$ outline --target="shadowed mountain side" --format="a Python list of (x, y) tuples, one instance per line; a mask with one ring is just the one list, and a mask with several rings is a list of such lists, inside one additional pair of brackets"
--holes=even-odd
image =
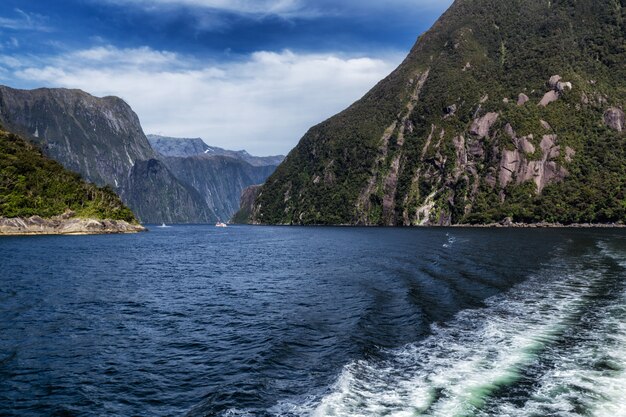
[(194, 189), (176, 178), (163, 161), (152, 159), (147, 161), (137, 161), (133, 167), (127, 184), (122, 191), (121, 196), (132, 207), (139, 213), (143, 213), (141, 217), (144, 222), (149, 223), (214, 223), (218, 217), (211, 207), (205, 204), (203, 197)]
[(220, 220), (227, 221), (232, 217), (239, 208), (239, 202), (242, 190), (251, 185), (263, 183), (275, 170), (276, 166), (253, 166), (246, 162), (238, 159), (222, 156), (197, 155), (190, 157), (162, 157), (164, 162), (175, 176), (183, 183), (192, 188), (200, 195), (207, 207), (215, 213)]
[(256, 198), (257, 198), (262, 187), (262, 185), (254, 185), (244, 189), (241, 194), (240, 203), (240, 208), (231, 220), (232, 223), (237, 224), (247, 224), (253, 216), (254, 205)]

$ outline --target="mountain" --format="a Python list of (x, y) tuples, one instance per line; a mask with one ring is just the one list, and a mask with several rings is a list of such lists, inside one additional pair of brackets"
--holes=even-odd
[(96, 98), (80, 90), (53, 89), (20, 90), (0, 86), (0, 121), (8, 130), (20, 134), (39, 146), (46, 155), (61, 163), (65, 168), (80, 174), (86, 179), (98, 185), (109, 185), (117, 192), (143, 222), (162, 223), (215, 222), (216, 216), (204, 203), (203, 199), (196, 191), (177, 180), (153, 150), (143, 132), (137, 116), (123, 100), (115, 97)]
[(0, 217), (11, 218), (37, 216), (47, 218), (61, 215), (70, 209), (77, 217), (85, 218), (119, 220), (136, 223), (135, 217), (110, 188), (100, 188), (82, 180), (78, 174), (68, 171), (59, 163), (43, 155), (38, 148), (16, 135), (0, 129)]
[(190, 157), (168, 157), (163, 159), (164, 163), (181, 182), (196, 190), (203, 199), (204, 203), (223, 221), (227, 221), (237, 212), (242, 191), (250, 185), (261, 184), (275, 171), (276, 166), (253, 166), (242, 160), (221, 156), (198, 155)]
[(581, 223), (622, 222), (626, 219), (626, 144), (624, 108), (626, 101), (626, 0), (457, 0), (429, 31), (420, 37), (401, 66), (348, 109), (310, 129), (260, 191), (255, 203), (253, 223), (397, 225), (487, 223), (504, 221)]
[(170, 157), (186, 157), (199, 155), (220, 156), (225, 156), (244, 161), (254, 166), (277, 166), (284, 160), (285, 156), (281, 155), (268, 156), (264, 157), (252, 156), (246, 150), (233, 151), (207, 145), (201, 138), (177, 138), (154, 135), (146, 135), (153, 149), (163, 156)]
[(175, 138), (152, 135), (147, 135), (148, 139), (153, 148), (160, 154), (160, 158), (180, 182), (195, 190), (201, 197), (206, 205), (215, 213), (219, 219), (226, 221), (234, 215), (239, 208), (241, 193), (247, 186), (262, 184), (275, 170), (278, 165), (284, 158), (283, 156), (258, 157), (250, 155), (245, 151), (232, 151), (206, 145), (202, 139)]
[(236, 214), (232, 217), (231, 222), (235, 224), (244, 224), (248, 223), (250, 219), (254, 217), (253, 211), (255, 206), (255, 201), (261, 191), (262, 185), (253, 185), (244, 189), (241, 194), (240, 203), (240, 207)]

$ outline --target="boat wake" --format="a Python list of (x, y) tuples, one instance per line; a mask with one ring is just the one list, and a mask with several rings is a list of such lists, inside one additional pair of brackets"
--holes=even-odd
[(381, 416), (406, 417), (419, 415), (448, 417), (457, 416), (626, 416), (626, 291), (622, 279), (626, 270), (624, 253), (599, 244), (598, 250), (580, 257), (566, 257), (560, 264), (547, 266), (545, 270), (505, 294), (489, 299), (483, 308), (461, 312), (454, 320), (443, 325), (432, 325), (432, 335), (419, 342), (396, 349), (383, 352), (382, 359), (356, 361), (345, 366), (334, 385), (325, 393), (307, 400), (299, 399), (279, 403), (269, 411), (269, 415), (288, 416)]

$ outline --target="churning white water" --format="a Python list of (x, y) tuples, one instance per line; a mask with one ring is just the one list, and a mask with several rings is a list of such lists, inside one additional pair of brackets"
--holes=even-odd
[(422, 341), (384, 352), (379, 359), (354, 361), (345, 366), (334, 385), (323, 395), (300, 404), (281, 403), (272, 410), (272, 414), (292, 415), (364, 417), (377, 416), (407, 417), (420, 415), (448, 417), (461, 416), (626, 416), (626, 327), (625, 254), (600, 243), (597, 251), (581, 257), (546, 266), (542, 271), (504, 294), (487, 300), (483, 308), (463, 311), (445, 325), (433, 325), (431, 335)]

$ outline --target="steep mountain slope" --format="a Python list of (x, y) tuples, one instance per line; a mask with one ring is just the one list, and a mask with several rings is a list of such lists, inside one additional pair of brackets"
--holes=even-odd
[(242, 190), (251, 185), (263, 183), (275, 170), (277, 166), (266, 166), (256, 167), (237, 159), (221, 156), (198, 155), (193, 157), (181, 158), (172, 157), (163, 159), (165, 163), (179, 180), (196, 190), (202, 197), (206, 205), (215, 212), (219, 219), (226, 221), (230, 219), (238, 209)]
[(626, 220), (626, 143), (623, 108), (626, 103), (626, 0), (456, 0), (449, 10), (418, 41), (400, 67), (347, 110), (312, 128), (266, 183), (255, 202), (253, 223), (405, 225), (498, 222), (507, 218), (523, 222), (609, 222)]
[(177, 138), (154, 135), (146, 135), (153, 149), (163, 156), (170, 157), (185, 157), (205, 154), (211, 156), (226, 156), (244, 161), (254, 166), (277, 166), (285, 159), (284, 155), (278, 155), (261, 157), (250, 155), (246, 150), (236, 151), (228, 150), (207, 145), (201, 138)]
[(262, 185), (253, 185), (244, 189), (241, 194), (240, 203), (240, 207), (236, 214), (232, 217), (231, 222), (235, 224), (245, 224), (249, 223), (250, 219), (254, 217), (253, 211), (255, 206), (255, 201), (259, 194), (261, 190)]
[(248, 186), (261, 184), (274, 172), (277, 166), (284, 157), (280, 156), (264, 157), (257, 157), (249, 155), (246, 151), (231, 151), (206, 145), (202, 139), (192, 139), (165, 137), (153, 135), (147, 135), (152, 147), (160, 154), (160, 159), (164, 162), (179, 181), (196, 191), (201, 197), (206, 205), (223, 221), (229, 220), (238, 210), (242, 191)]
[(99, 188), (82, 180), (79, 175), (66, 170), (63, 166), (43, 155), (39, 149), (18, 136), (0, 129), (0, 216), (9, 218), (38, 216), (46, 218), (60, 215), (69, 210), (74, 211), (77, 216), (101, 219), (121, 220), (136, 223), (134, 215), (120, 200), (110, 188)]
[(97, 98), (79, 90), (53, 89), (21, 90), (0, 86), (0, 121), (11, 131), (21, 134), (41, 147), (45, 154), (59, 162), (67, 168), (82, 175), (86, 179), (99, 185), (108, 185), (118, 192), (143, 222), (185, 223), (190, 222), (213, 222), (216, 218), (197, 193), (177, 180), (158, 158), (145, 136), (136, 115), (124, 101), (115, 97)]

